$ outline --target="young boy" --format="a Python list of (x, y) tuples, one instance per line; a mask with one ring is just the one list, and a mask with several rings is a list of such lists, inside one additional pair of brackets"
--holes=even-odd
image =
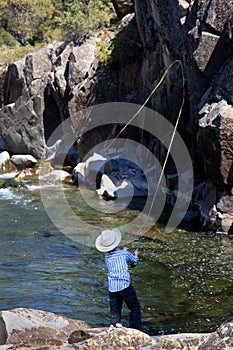
[(118, 246), (121, 240), (121, 232), (115, 228), (112, 230), (105, 230), (96, 238), (96, 248), (101, 252), (106, 252), (105, 260), (108, 270), (108, 285), (109, 293), (110, 315), (110, 324), (116, 327), (116, 324), (121, 322), (121, 314), (123, 302), (124, 302), (130, 311), (129, 327), (141, 330), (141, 313), (140, 304), (135, 291), (130, 281), (130, 274), (128, 268), (128, 262), (133, 266), (137, 265), (139, 252), (136, 248), (133, 256), (128, 250), (128, 247), (121, 250)]

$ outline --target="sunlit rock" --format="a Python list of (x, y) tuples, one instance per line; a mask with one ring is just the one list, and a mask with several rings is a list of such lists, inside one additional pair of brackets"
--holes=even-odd
[(220, 325), (216, 331), (216, 332), (211, 333), (207, 340), (202, 343), (198, 349), (199, 350), (214, 350), (212, 349), (221, 350), (228, 350), (233, 349), (233, 319), (226, 321), (221, 325)]
[[(10, 344), (14, 345), (11, 349), (19, 349), (27, 347), (31, 349), (41, 346), (46, 346), (50, 349), (55, 349), (65, 343), (72, 332), (79, 329), (85, 329), (89, 327), (85, 322), (66, 318), (49, 312), (30, 309), (19, 308), (12, 310), (6, 310), (1, 312), (0, 323), (0, 344)], [(0, 347), (1, 350), (5, 348)]]
[(130, 181), (128, 180), (124, 180), (120, 181), (115, 178), (109, 176), (105, 174), (103, 174), (101, 180), (101, 188), (96, 190), (98, 196), (108, 199), (112, 199), (129, 197), (133, 197), (134, 193), (134, 187)]
[(73, 177), (74, 181), (76, 181), (80, 184), (84, 184), (88, 187), (96, 188), (97, 176), (98, 172), (102, 170), (103, 172), (103, 167), (107, 160), (107, 158), (98, 153), (94, 153), (93, 155), (88, 158), (85, 162), (81, 162), (74, 168), (73, 173)]
[(51, 350), (114, 350), (125, 349), (156, 350), (171, 350), (175, 349), (198, 350), (228, 350), (233, 348), (233, 324), (232, 320), (227, 321), (220, 325), (215, 332), (207, 333), (185, 333), (166, 335), (155, 338), (148, 335), (143, 332), (134, 329), (122, 327), (106, 327), (92, 328), (86, 323), (82, 321), (71, 319), (48, 312), (33, 309), (19, 308), (18, 309), (1, 311), (0, 316), (0, 350), (23, 350), (27, 349), (34, 350), (42, 349)]
[(153, 338), (146, 334), (135, 329), (122, 327), (110, 329), (102, 328), (99, 329), (95, 328), (84, 332), (83, 337), (88, 338), (84, 340), (80, 339), (80, 336), (78, 332), (71, 335), (69, 339), (69, 343), (74, 344), (74, 349), (96, 350), (100, 350), (104, 349), (108, 350), (131, 349), (151, 349), (151, 346), (156, 343)]
[(6, 151), (4, 151), (0, 153), (0, 170), (5, 170), (6, 166), (6, 162), (7, 164), (10, 160), (10, 156), (8, 152)]
[(41, 176), (39, 176), (39, 180), (43, 182), (53, 182), (51, 183), (58, 182), (63, 182), (71, 180), (71, 175), (67, 172), (63, 170), (55, 170), (57, 169), (53, 170), (49, 173)]
[(19, 154), (11, 156), (10, 161), (18, 168), (29, 168), (34, 167), (37, 162), (37, 158), (36, 160), (32, 155), (22, 154), (23, 155)]
[(36, 177), (40, 174), (41, 168), (39, 167), (33, 167), (35, 168), (28, 169), (24, 169), (20, 171), (20, 172), (16, 174), (15, 178), (19, 179), (28, 178)]

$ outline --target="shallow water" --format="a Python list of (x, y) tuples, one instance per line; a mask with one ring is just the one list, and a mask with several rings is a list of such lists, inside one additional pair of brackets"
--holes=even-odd
[[(51, 221), (41, 201), (40, 185), (26, 180), (20, 188), (0, 188), (1, 233), (0, 268), (1, 287), (0, 310), (20, 307), (27, 307), (46, 310), (86, 321), (92, 326), (108, 326), (109, 309), (108, 304), (106, 269), (103, 255), (90, 246), (72, 240), (57, 229)], [(233, 293), (232, 258), (233, 241), (227, 236), (216, 236), (178, 230), (166, 234), (162, 227), (155, 226), (148, 234), (147, 238), (138, 237), (128, 245), (132, 252), (137, 246), (141, 252), (139, 265), (131, 271), (132, 280), (141, 302), (143, 327), (146, 332), (153, 335), (181, 332), (206, 332), (215, 330), (221, 322), (232, 316)], [(74, 186), (65, 186), (66, 197), (75, 212), (89, 223), (105, 226), (107, 222), (113, 227), (119, 220), (126, 221), (130, 220), (139, 212), (136, 210), (122, 210), (116, 217), (112, 214), (94, 213), (92, 209), (84, 203), (80, 194)], [(128, 310), (123, 309), (123, 324), (128, 325)], [(57, 191), (50, 191), (50, 196), (57, 196)], [(114, 202), (108, 202), (107, 206), (114, 207)]]

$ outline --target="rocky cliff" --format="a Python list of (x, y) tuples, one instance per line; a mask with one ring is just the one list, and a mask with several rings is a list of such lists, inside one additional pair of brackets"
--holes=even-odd
[[(232, 148), (233, 115), (232, 102), (232, 70), (233, 48), (232, 34), (233, 6), (232, 2), (226, 0), (204, 1), (200, 0), (192, 1), (143, 1), (135, 0), (135, 7), (138, 26), (144, 49), (144, 54), (141, 71), (142, 90), (141, 95), (141, 101), (160, 77), (163, 70), (175, 59), (181, 59), (184, 65), (186, 77), (186, 103), (183, 113), (180, 131), (188, 147), (193, 160), (195, 179), (194, 199), (198, 197), (197, 204), (203, 226), (210, 230), (217, 229), (231, 231), (232, 219)], [(175, 71), (165, 82), (163, 86), (152, 99), (151, 105), (167, 117), (173, 123), (177, 116), (181, 97), (181, 80)]]
[[(192, 159), (194, 171), (194, 188), (191, 209), (196, 211), (203, 229), (233, 232), (233, 197), (232, 193), (233, 177), (233, 134), (233, 43), (232, 39), (233, 9), (232, 1), (224, 0), (175, 0), (134, 0), (134, 14), (123, 15), (133, 11), (133, 3), (129, 1), (114, 1), (114, 5), (121, 20), (116, 26), (115, 34), (105, 29), (100, 31), (80, 45), (74, 42), (57, 42), (29, 55), (25, 59), (0, 69), (0, 115), (1, 149), (14, 153), (28, 153), (40, 159), (43, 155), (50, 136), (61, 122), (71, 117), (79, 145), (79, 154), (81, 158), (93, 143), (97, 143), (118, 131), (111, 125), (95, 129), (88, 136), (85, 132), (89, 120), (79, 113), (84, 107), (107, 102), (118, 101), (132, 102), (142, 104), (169, 65), (176, 60), (182, 61), (185, 74), (185, 103), (178, 128), (179, 132), (186, 144)], [(182, 79), (180, 67), (176, 66), (168, 74), (163, 83), (150, 100), (148, 106), (162, 114), (173, 126), (176, 122), (182, 101)], [(146, 135), (129, 128), (125, 133), (125, 137), (132, 137), (141, 142)], [(156, 147), (156, 154), (161, 160), (160, 148)], [(144, 143), (150, 147), (152, 142), (148, 138)], [(57, 135), (62, 139), (65, 135)]]

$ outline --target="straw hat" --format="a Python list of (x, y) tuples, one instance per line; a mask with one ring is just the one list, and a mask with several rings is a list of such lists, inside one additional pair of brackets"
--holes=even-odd
[(101, 251), (102, 252), (108, 252), (112, 250), (117, 247), (121, 240), (121, 232), (116, 228), (115, 228), (111, 230), (106, 230), (102, 231), (101, 235), (98, 236), (95, 243), (97, 250)]

